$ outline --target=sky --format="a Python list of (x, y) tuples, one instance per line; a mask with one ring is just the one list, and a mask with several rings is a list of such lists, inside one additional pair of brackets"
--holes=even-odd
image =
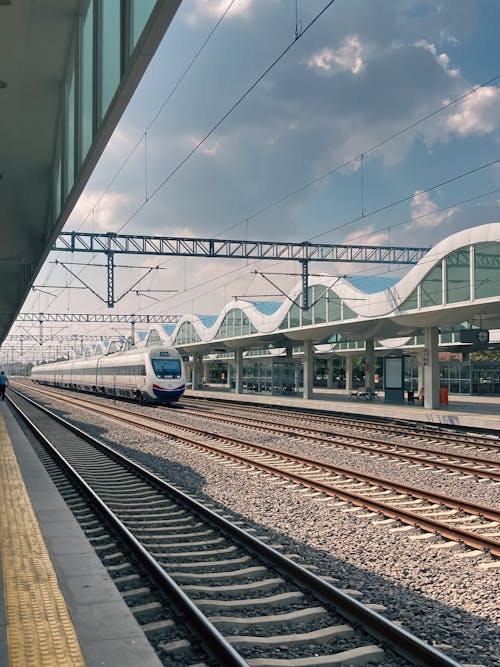
[[(500, 220), (500, 162), (490, 165), (500, 159), (500, 3), (490, 0), (336, 0), (318, 17), (329, 0), (183, 0), (181, 5), (64, 230), (239, 239), (427, 247), (462, 229)], [(115, 296), (125, 295), (112, 310), (88, 289), (51, 289), (47, 285), (79, 285), (56, 260), (62, 261), (105, 299), (106, 277), (105, 268), (77, 266), (91, 256), (52, 253), (35, 283), (42, 291), (33, 291), (22, 312), (116, 312), (120, 313), (217, 314), (233, 296), (278, 295), (257, 271), (294, 274), (270, 277), (288, 292), (299, 279), (300, 263), (128, 256), (116, 259), (116, 263), (143, 268), (116, 268)], [(401, 277), (407, 267), (316, 263), (309, 270), (334, 275)], [(288, 50), (224, 120), (225, 115), (289, 46)], [(126, 290), (153, 266), (158, 266), (138, 285), (144, 292)], [(86, 333), (103, 334), (110, 325), (89, 327)], [(75, 333), (75, 325), (62, 333)], [(103, 255), (93, 261), (103, 265)]]

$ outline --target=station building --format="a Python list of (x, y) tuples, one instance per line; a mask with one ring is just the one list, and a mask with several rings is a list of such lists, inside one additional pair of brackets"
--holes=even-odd
[[(401, 358), (404, 371), (403, 387), (414, 392), (422, 390), (425, 408), (439, 407), (440, 389), (445, 388), (454, 393), (473, 394), (500, 394), (500, 363), (469, 361), (470, 352), (487, 349), (500, 343), (500, 222), (463, 230), (439, 242), (399, 281), (384, 291), (373, 292), (363, 291), (347, 280), (327, 276), (311, 277), (308, 296), (309, 308), (303, 308), (302, 284), (298, 284), (284, 301), (263, 304), (238, 298), (226, 304), (218, 316), (184, 315), (177, 324), (166, 330), (151, 329), (144, 341), (145, 346), (162, 342), (173, 345), (191, 359), (192, 387), (200, 387), (209, 378), (209, 366), (226, 364), (220, 376), (236, 393), (251, 392), (282, 394), (300, 392), (305, 399), (313, 394), (315, 355), (327, 359), (327, 386), (333, 386), (333, 358), (344, 358), (346, 392), (353, 390), (352, 362), (355, 356), (363, 355), (365, 389), (375, 392), (376, 357)], [(439, 362), (439, 352), (458, 353), (461, 359)]]

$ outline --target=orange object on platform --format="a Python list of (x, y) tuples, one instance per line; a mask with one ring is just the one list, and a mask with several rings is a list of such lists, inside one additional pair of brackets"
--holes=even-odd
[(440, 387), (440, 405), (448, 405), (448, 388), (444, 387)]

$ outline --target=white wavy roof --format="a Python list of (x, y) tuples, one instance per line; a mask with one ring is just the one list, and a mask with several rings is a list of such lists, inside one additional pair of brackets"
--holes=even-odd
[[(191, 349), (222, 346), (233, 347), (261, 339), (278, 342), (286, 338), (293, 340), (313, 339), (318, 342), (334, 332), (343, 333), (356, 338), (394, 338), (407, 337), (423, 327), (456, 324), (478, 317), (482, 318), (482, 327), (500, 328), (500, 297), (496, 297), (422, 308), (408, 312), (400, 311), (401, 306), (434, 267), (438, 265), (444, 257), (463, 247), (486, 242), (500, 242), (500, 223), (493, 223), (467, 229), (447, 237), (435, 246), (394, 285), (382, 292), (370, 293), (362, 291), (346, 280), (326, 276), (310, 277), (309, 286), (320, 285), (331, 290), (356, 314), (353, 318), (278, 330), (292, 305), (292, 301), (299, 298), (302, 290), (302, 284), (298, 283), (288, 295), (290, 300), (285, 300), (273, 314), (263, 314), (253, 302), (240, 299), (233, 299), (225, 305), (212, 326), (206, 327), (198, 315), (190, 314), (183, 316), (176, 326), (171, 338), (174, 345)], [(241, 310), (258, 332), (223, 341), (216, 338), (225, 317), (231, 310)], [(190, 323), (200, 339), (198, 343), (180, 344), (176, 340), (177, 335), (184, 323)]]

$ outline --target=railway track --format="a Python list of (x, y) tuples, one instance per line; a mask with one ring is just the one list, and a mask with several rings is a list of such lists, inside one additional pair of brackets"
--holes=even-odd
[(135, 580), (129, 573), (130, 560), (136, 560), (155, 584), (156, 600), (144, 603), (145, 588), (128, 588), (127, 597), (138, 617), (153, 611), (153, 616), (146, 625), (146, 633), (163, 637), (158, 644), (164, 664), (200, 665), (200, 654), (205, 652), (204, 664), (268, 666), (292, 664), (296, 666), (380, 663), (394, 665), (417, 664), (458, 666), (457, 662), (385, 618), (301, 565), (286, 557), (175, 487), (170, 485), (28, 398), (16, 393), (16, 409), (49, 452), (59, 480), (66, 490), (86, 530), (113, 569), (118, 583)]
[[(173, 438), (187, 445), (271, 474), (322, 493), (401, 522), (464, 544), (472, 548), (487, 551), (496, 556), (500, 556), (500, 511), (493, 508), (381, 478), (285, 452), (189, 426), (176, 424), (157, 418), (71, 396), (65, 395), (65, 402), (89, 409), (125, 423)], [(39, 390), (53, 396), (58, 393)]]
[(358, 432), (374, 433), (381, 437), (384, 436), (386, 442), (395, 440), (401, 444), (407, 440), (424, 443), (440, 445), (450, 445), (456, 449), (476, 451), (488, 451), (494, 454), (500, 453), (500, 438), (496, 436), (475, 434), (453, 431), (450, 427), (429, 426), (419, 422), (410, 424), (392, 420), (367, 419), (360, 415), (354, 417), (326, 414), (321, 414), (302, 409), (293, 411), (285, 407), (278, 408), (254, 404), (246, 405), (240, 402), (234, 403), (217, 399), (183, 396), (183, 405), (196, 408), (203, 406), (204, 411), (210, 411), (236, 414), (264, 415), (276, 424), (285, 425), (290, 422), (303, 425), (305, 419), (310, 424), (316, 424), (322, 429), (334, 429), (334, 434), (343, 433), (351, 434), (354, 429)]
[(239, 415), (227, 416), (214, 413), (207, 414), (205, 411), (190, 407), (188, 412), (203, 419), (233, 424), (239, 426), (298, 437), (302, 439), (309, 439), (329, 446), (340, 447), (370, 454), (375, 454), (428, 466), (480, 477), (500, 482), (500, 461), (444, 451), (440, 451), (422, 446), (416, 446), (391, 443), (371, 437), (370, 438), (352, 434), (346, 435), (326, 431), (322, 428), (312, 427), (304, 423), (300, 427), (285, 422), (277, 425), (275, 421), (268, 418), (248, 417)]

